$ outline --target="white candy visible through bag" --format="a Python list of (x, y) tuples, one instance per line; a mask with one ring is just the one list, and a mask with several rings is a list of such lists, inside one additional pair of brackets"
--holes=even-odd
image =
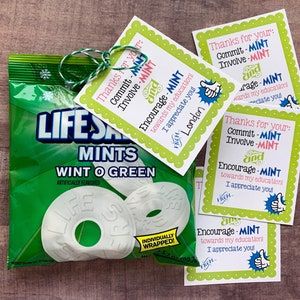
[[(137, 235), (144, 235), (156, 233), (178, 227), (177, 234), (178, 235), (183, 231), (189, 219), (190, 211), (190, 204), (185, 190), (180, 186), (170, 182), (158, 182), (143, 186), (128, 196), (125, 202), (133, 215), (136, 225)], [(157, 211), (159, 213), (151, 217), (148, 215), (153, 211)]]
[[(126, 257), (131, 253), (135, 245), (135, 241), (134, 237), (136, 233), (135, 224), (132, 216), (123, 200), (116, 194), (104, 188), (93, 186), (82, 186), (67, 191), (56, 198), (47, 210), (44, 216), (42, 224), (41, 233), (43, 246), (48, 255), (57, 261), (72, 261), (87, 260), (96, 258), (119, 259)], [(88, 247), (80, 245), (75, 236), (75, 231), (78, 225), (85, 221), (92, 221), (96, 223), (101, 230), (101, 235), (100, 239), (95, 245)]]

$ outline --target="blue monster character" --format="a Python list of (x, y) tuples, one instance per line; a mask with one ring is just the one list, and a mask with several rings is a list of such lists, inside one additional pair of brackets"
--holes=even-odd
[(277, 215), (281, 213), (286, 210), (286, 205), (285, 200), (281, 192), (277, 194), (270, 194), (268, 198), (265, 202), (265, 209), (272, 214), (277, 214)]
[(210, 81), (201, 81), (198, 93), (200, 97), (201, 100), (199, 100), (209, 105), (217, 101), (221, 94), (221, 85), (216, 82)]
[(249, 264), (249, 268), (250, 268), (255, 271), (264, 271), (270, 265), (269, 258), (266, 253), (264, 249), (259, 250), (261, 251), (252, 252), (252, 253), (249, 260), (248, 259)]
[(296, 109), (300, 109), (300, 106), (297, 100), (298, 99), (295, 99), (292, 95), (288, 95), (284, 100), (281, 100), (280, 106), (282, 107), (286, 107), (296, 110)]

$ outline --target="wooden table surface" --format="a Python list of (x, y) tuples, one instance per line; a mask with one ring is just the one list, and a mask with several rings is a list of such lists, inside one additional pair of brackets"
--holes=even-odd
[[(7, 59), (9, 53), (37, 53), (64, 54), (81, 47), (95, 47), (99, 49), (107, 49), (114, 43), (133, 15), (137, 15), (185, 47), (195, 52), (191, 31), (256, 15), (283, 8), (286, 8), (298, 58), (300, 54), (300, 9), (299, 2), (295, 0), (285, 1), (204, 0), (200, 1), (167, 0), (153, 1), (148, 0), (138, 1), (110, 0), (63, 1), (5, 0), (0, 2), (0, 140), (0, 258), (0, 299), (138, 299), (166, 298), (179, 299), (184, 298), (203, 299), (300, 299), (300, 205), (297, 206), (294, 226), (282, 226), (282, 279), (280, 283), (239, 284), (187, 287), (183, 287), (183, 267), (160, 266), (148, 258), (132, 261), (110, 261), (100, 260), (91, 262), (61, 263), (48, 267), (30, 267), (6, 271), (6, 257), (8, 233), (8, 151), (9, 147), (8, 114)], [(200, 156), (200, 161), (203, 161), (203, 151)]]

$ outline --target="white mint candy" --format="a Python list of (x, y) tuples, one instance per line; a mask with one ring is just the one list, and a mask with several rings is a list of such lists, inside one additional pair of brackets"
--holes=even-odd
[(110, 167), (127, 167), (125, 168), (132, 167), (146, 167), (140, 158), (133, 162), (125, 161), (125, 160), (120, 162), (116, 161), (112, 162), (93, 162), (94, 167), (102, 166), (105, 170), (105, 174), (103, 177), (110, 185), (123, 195), (128, 196), (134, 191), (147, 184), (153, 183), (152, 178), (148, 177), (121, 177), (123, 178), (117, 177), (110, 177), (108, 173)]
[[(177, 234), (178, 235), (183, 231), (189, 219), (190, 213), (190, 204), (185, 190), (179, 185), (169, 182), (158, 182), (156, 183), (149, 184), (140, 188), (127, 197), (125, 201), (133, 216), (136, 224), (136, 229), (137, 235), (144, 235), (156, 233), (178, 227)], [(160, 211), (159, 213), (153, 216), (149, 216), (150, 213), (155, 211)]]
[[(54, 200), (45, 213), (42, 224), (41, 233), (43, 247), (47, 254), (55, 260), (59, 262), (66, 261), (73, 261), (88, 260), (97, 258), (114, 259), (120, 259), (129, 255), (133, 250), (135, 243), (134, 237), (136, 233), (135, 224), (131, 214), (121, 197), (106, 189), (94, 186), (82, 186), (66, 191)], [(75, 231), (78, 225), (85, 221), (91, 221), (96, 223), (99, 227), (101, 231), (101, 236), (98, 242), (92, 246), (88, 247), (79, 244), (75, 236)]]

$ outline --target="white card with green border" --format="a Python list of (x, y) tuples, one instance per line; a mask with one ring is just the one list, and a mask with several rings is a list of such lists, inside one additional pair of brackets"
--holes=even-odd
[(268, 106), (244, 104), (231, 104), (224, 116), (215, 129), (209, 140), (205, 159), (204, 184), (202, 191), (199, 213), (234, 217), (292, 225), (294, 217), (297, 194), (299, 175), (300, 138), (300, 111), (294, 112), (288, 111), (284, 108), (276, 108)]
[[(185, 286), (232, 283), (261, 282), (280, 281), (281, 274), (280, 257), (280, 225), (262, 222), (253, 221), (237, 218), (201, 215), (196, 215), (195, 219), (197, 243), (196, 246), (196, 252), (200, 265), (199, 267), (185, 267), (184, 276), (184, 282)], [(196, 172), (195, 185), (195, 209), (198, 209), (200, 198), (200, 191), (202, 187), (202, 181), (203, 171), (200, 167)]]
[[(75, 102), (89, 111), (135, 142), (183, 176), (188, 169), (222, 116), (232, 101), (235, 94), (240, 89), (240, 84), (198, 57), (135, 16), (120, 37), (115, 45), (129, 45), (137, 47), (148, 57), (148, 61), (141, 67), (131, 70), (118, 71), (109, 69), (99, 74), (97, 78), (86, 84), (75, 99)], [(125, 66), (140, 65), (143, 56), (136, 52), (130, 51), (121, 51), (111, 56), (111, 64), (117, 66)]]
[(252, 103), (270, 105), (278, 107), (286, 107), (299, 110), (300, 90), (299, 69), (291, 35), (285, 10), (280, 10), (269, 13), (238, 21), (205, 29), (194, 31), (193, 35), (198, 54), (205, 60), (230, 75), (243, 84), (235, 98), (236, 101), (246, 101)]

